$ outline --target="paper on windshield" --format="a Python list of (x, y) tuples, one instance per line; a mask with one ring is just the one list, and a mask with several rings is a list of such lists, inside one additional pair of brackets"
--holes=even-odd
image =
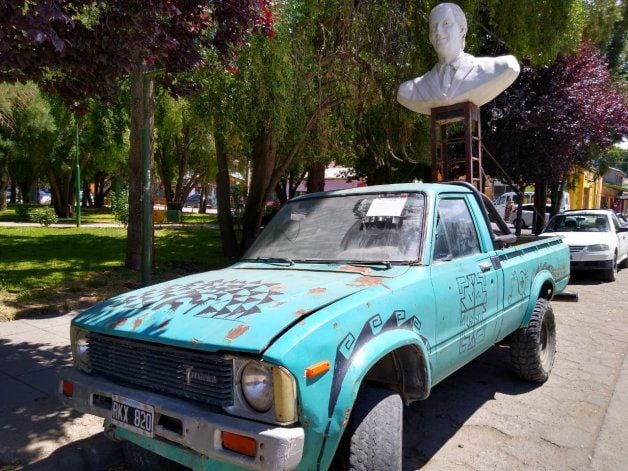
[(375, 198), (372, 202), (366, 215), (368, 217), (382, 216), (389, 217), (400, 217), (407, 201), (407, 197), (403, 197), (379, 198)]

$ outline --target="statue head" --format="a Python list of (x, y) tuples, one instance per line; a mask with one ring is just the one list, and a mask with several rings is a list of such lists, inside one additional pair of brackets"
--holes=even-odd
[(463, 11), (457, 4), (449, 3), (441, 3), (432, 9), (429, 18), (429, 38), (431, 43), (436, 51), (439, 58), (439, 62), (444, 63), (449, 62), (456, 58), (464, 49), (467, 30), (467, 22)]

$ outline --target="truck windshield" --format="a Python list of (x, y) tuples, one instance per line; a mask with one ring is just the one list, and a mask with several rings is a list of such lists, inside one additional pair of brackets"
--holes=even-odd
[(274, 217), (244, 256), (246, 260), (265, 259), (296, 261), (350, 261), (372, 263), (417, 261), (422, 232), (425, 197), (420, 193), (378, 193), (310, 198), (288, 202)]

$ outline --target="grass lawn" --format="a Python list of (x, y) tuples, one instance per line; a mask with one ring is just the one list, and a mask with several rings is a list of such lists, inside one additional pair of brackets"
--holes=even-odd
[[(11, 319), (22, 314), (34, 312), (55, 312), (84, 307), (123, 291), (139, 287), (140, 273), (126, 269), (124, 265), (126, 230), (122, 228), (80, 228), (0, 227), (0, 318)], [(155, 230), (155, 268), (152, 279), (157, 282), (188, 274), (223, 267), (232, 262), (222, 256), (218, 230), (201, 226), (183, 228), (173, 227)]]

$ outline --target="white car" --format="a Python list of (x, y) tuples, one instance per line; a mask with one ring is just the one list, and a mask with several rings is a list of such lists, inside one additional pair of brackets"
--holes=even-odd
[[(522, 206), (522, 210), (521, 227), (524, 228), (531, 227), (533, 223), (533, 219), (535, 211), (534, 204), (526, 204)], [(545, 216), (544, 225), (548, 223), (551, 210), (551, 205), (546, 205), (546, 209)], [(510, 218), (513, 223), (516, 223), (516, 215), (517, 208), (516, 205)]]
[(628, 261), (628, 227), (622, 226), (615, 213), (609, 210), (573, 210), (553, 217), (543, 233), (560, 236), (570, 248), (571, 271), (584, 270), (601, 270), (605, 279), (609, 281), (615, 281), (618, 265), (626, 265)]

